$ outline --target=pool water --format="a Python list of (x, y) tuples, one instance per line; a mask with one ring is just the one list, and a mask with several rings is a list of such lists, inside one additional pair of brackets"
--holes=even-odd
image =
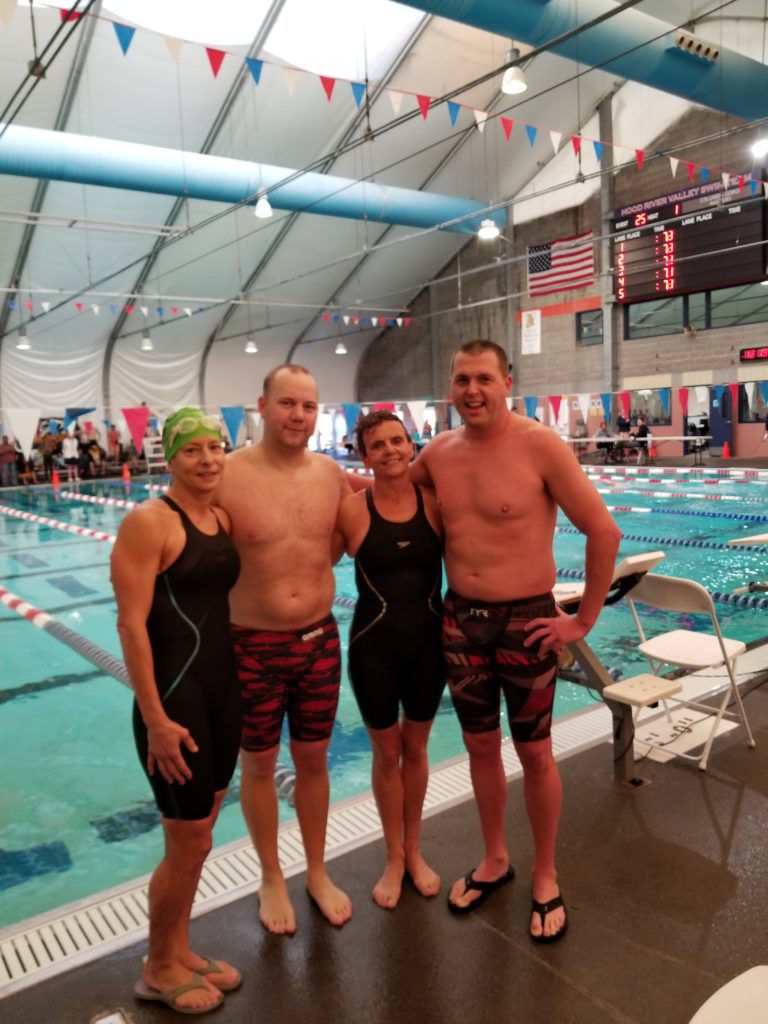
[[(4, 783), (0, 800), (0, 927), (150, 872), (158, 859), (161, 836), (146, 780), (136, 758), (130, 726), (131, 691), (52, 637), (0, 604), (0, 747), (3, 753)], [(638, 478), (595, 480), (609, 506), (634, 509), (614, 513), (625, 535), (621, 556), (661, 547), (668, 556), (659, 571), (696, 578), (712, 591), (728, 592), (750, 580), (766, 578), (764, 552), (717, 547), (733, 536), (766, 531), (768, 501), (763, 484), (721, 480), (716, 486), (685, 480), (685, 491), (701, 490), (700, 498), (658, 497), (665, 487), (679, 493), (681, 483), (648, 482)], [(0, 585), (41, 609), (113, 655), (121, 656), (115, 626), (116, 612), (108, 577), (111, 544), (0, 515)], [(330, 750), (332, 800), (341, 799), (370, 789), (370, 746), (344, 671), (338, 717)], [(3, 490), (0, 503), (114, 535), (124, 514), (123, 510), (58, 497), (50, 491)], [(608, 668), (627, 676), (646, 667), (636, 650), (634, 626), (625, 603), (604, 612), (590, 639)], [(430, 741), (430, 759), (434, 764), (463, 752), (460, 732), (448, 699), (444, 697)], [(765, 635), (765, 611), (717, 604), (724, 632), (748, 640)], [(584, 565), (584, 543), (564, 518), (559, 521), (555, 550), (558, 569), (579, 571)], [(344, 656), (351, 609), (346, 606), (355, 594), (352, 562), (346, 558), (337, 568), (338, 603), (334, 610), (340, 626)], [(246, 836), (237, 799), (237, 778), (216, 826), (217, 845)], [(579, 709), (595, 699), (586, 689), (561, 682), (558, 686), (556, 715)], [(124, 497), (124, 487), (106, 483), (82, 486), (82, 493)], [(128, 498), (143, 501), (147, 493), (144, 486), (133, 483)], [(280, 800), (282, 820), (294, 817), (289, 801)], [(744, 520), (727, 517), (743, 514), (756, 517)], [(290, 765), (287, 748), (279, 759)], [(653, 498), (638, 492), (652, 488)]]

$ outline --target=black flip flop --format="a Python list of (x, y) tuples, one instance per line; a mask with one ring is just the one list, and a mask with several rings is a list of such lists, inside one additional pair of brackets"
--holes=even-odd
[(463, 895), (471, 891), (476, 891), (481, 894), (467, 905), (463, 906), (452, 901), (449, 894), (448, 901), (449, 910), (458, 915), (470, 913), (482, 905), (489, 896), (499, 888), (515, 878), (515, 869), (509, 866), (505, 874), (492, 881), (482, 881), (474, 878), (474, 869), (468, 872), (464, 877), (464, 883), (465, 887)]
[[(532, 913), (539, 915), (541, 923), (542, 929), (544, 928), (545, 918), (547, 914), (560, 907), (566, 908), (561, 893), (546, 903), (541, 903), (532, 898)], [(566, 933), (568, 926), (567, 915), (563, 924), (558, 931), (550, 935), (543, 934), (539, 935), (530, 934), (532, 941), (539, 943), (551, 943), (560, 939)]]

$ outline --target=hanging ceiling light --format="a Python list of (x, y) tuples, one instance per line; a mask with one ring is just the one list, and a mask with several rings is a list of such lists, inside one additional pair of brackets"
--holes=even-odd
[(145, 329), (142, 335), (141, 348), (142, 351), (152, 351), (154, 347), (153, 343), (148, 331)]
[(264, 190), (259, 190), (258, 197), (254, 210), (254, 215), (260, 219), (267, 219), (273, 216), (273, 209)]
[(489, 218), (482, 221), (477, 233), (479, 238), (483, 240), (492, 240), (498, 238), (500, 234), (500, 230), (496, 224), (492, 219)]
[[(522, 68), (518, 66), (514, 66), (506, 69), (503, 75), (501, 86), (501, 91), (506, 94), (512, 95), (519, 94), (527, 90), (527, 82)], [(505, 62), (509, 64), (514, 62), (520, 59), (520, 50), (516, 47), (512, 47), (505, 53)]]
[(31, 346), (27, 336), (26, 330), (23, 326), (19, 330), (19, 339), (16, 345), (17, 349), (24, 350), (29, 350)]
[(246, 354), (254, 354), (258, 352), (257, 344), (253, 335), (249, 335), (246, 342), (245, 349)]
[(757, 160), (768, 155), (768, 138), (760, 138), (751, 147), (752, 154)]
[(348, 351), (342, 340), (340, 340), (335, 347), (334, 351), (336, 355), (346, 355)]

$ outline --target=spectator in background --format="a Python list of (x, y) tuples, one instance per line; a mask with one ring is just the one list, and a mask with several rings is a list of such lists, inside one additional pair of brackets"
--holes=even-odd
[(3, 486), (13, 486), (17, 485), (16, 463), (17, 456), (15, 446), (9, 440), (8, 435), (3, 435), (0, 444), (0, 484)]

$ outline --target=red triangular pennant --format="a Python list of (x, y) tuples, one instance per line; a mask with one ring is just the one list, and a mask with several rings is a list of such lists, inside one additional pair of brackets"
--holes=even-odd
[(320, 75), (319, 78), (324, 91), (327, 97), (328, 101), (331, 101), (336, 82), (336, 78), (322, 75)]
[(79, 19), (82, 16), (83, 12), (79, 11), (72, 11), (60, 9), (60, 17), (62, 22), (75, 21)]
[(744, 186), (745, 176), (743, 175), (739, 175), (738, 178), (738, 188), (739, 192), (743, 191)]
[(514, 125), (514, 120), (501, 116), (500, 119), (500, 123), (506, 139), (508, 141), (510, 138)]
[(635, 153), (638, 170), (642, 170), (645, 152), (641, 149), (635, 149)]
[(571, 136), (571, 141), (575, 155), (578, 156), (580, 152), (581, 142), (582, 141), (581, 137), (577, 135)]
[(426, 120), (431, 100), (430, 97), (423, 95), (417, 95), (417, 101), (422, 114), (422, 117)]
[(125, 311), (127, 315), (132, 315), (134, 311), (134, 307), (131, 305), (125, 305)]
[(689, 179), (692, 184), (695, 177), (696, 167), (697, 166), (693, 163), (688, 162), (686, 165)]
[(225, 51), (213, 48), (206, 47), (206, 51), (213, 74), (215, 79), (217, 77), (223, 60), (226, 55)]

